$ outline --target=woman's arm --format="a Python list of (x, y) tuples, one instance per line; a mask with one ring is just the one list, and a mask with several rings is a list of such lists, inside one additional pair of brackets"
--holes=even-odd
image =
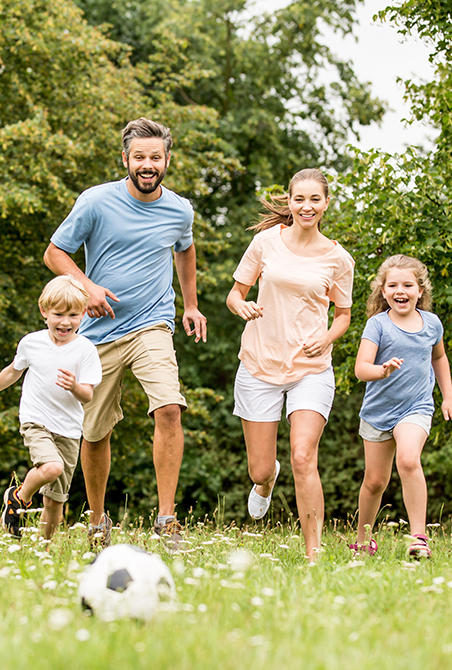
[(326, 349), (330, 346), (346, 332), (350, 324), (351, 312), (351, 308), (339, 308), (335, 306), (333, 321), (330, 328), (323, 336), (310, 338), (303, 344), (303, 350), (307, 357), (311, 358), (317, 356), (322, 355)]
[(374, 363), (378, 350), (378, 345), (368, 339), (362, 339), (359, 348), (355, 365), (355, 376), (361, 381), (377, 381), (389, 377), (395, 370), (400, 369), (404, 359), (394, 357), (380, 365)]
[(236, 282), (227, 297), (226, 303), (230, 311), (234, 314), (236, 314), (246, 321), (249, 321), (263, 316), (263, 307), (258, 306), (254, 301), (246, 301), (246, 297), (251, 287), (247, 285)]
[(443, 340), (441, 340), (438, 344), (433, 347), (432, 354), (432, 364), (438, 384), (440, 388), (443, 397), (442, 408), (443, 415), (446, 420), (449, 420), (452, 416), (452, 385), (449, 361), (448, 360), (445, 350)]

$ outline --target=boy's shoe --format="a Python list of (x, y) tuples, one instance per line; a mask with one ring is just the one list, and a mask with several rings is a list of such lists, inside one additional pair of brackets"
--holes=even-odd
[(358, 553), (368, 553), (371, 557), (377, 552), (378, 548), (377, 542), (372, 538), (368, 544), (357, 544), (359, 543), (350, 544), (349, 547), (353, 552)]
[(249, 495), (248, 502), (248, 510), (251, 517), (256, 520), (262, 519), (267, 512), (270, 506), (273, 490), (280, 471), (280, 463), (277, 459), (275, 463), (276, 472), (272, 490), (268, 497), (264, 497), (257, 494), (256, 489), (257, 485), (254, 485)]
[(182, 541), (182, 534), (183, 530), (181, 525), (174, 516), (172, 517), (164, 523), (159, 523), (157, 517), (154, 522), (154, 531), (163, 541), (167, 550), (171, 553), (177, 552), (180, 548), (180, 544)]
[(431, 549), (430, 549), (427, 536), (421, 534), (417, 534), (412, 536), (412, 537), (417, 539), (409, 546), (408, 552), (408, 556), (415, 558), (430, 558), (431, 554)]
[(111, 542), (111, 537), (112, 521), (104, 511), (101, 523), (94, 525), (89, 524), (88, 533), (88, 540), (92, 548), (98, 547), (102, 547), (102, 548), (110, 546)]
[(20, 528), (23, 524), (23, 520), (22, 516), (23, 512), (31, 507), (32, 501), (25, 503), (18, 495), (21, 487), (11, 486), (5, 492), (3, 497), (5, 506), (1, 518), (2, 525), (5, 531), (17, 538), (21, 538)]

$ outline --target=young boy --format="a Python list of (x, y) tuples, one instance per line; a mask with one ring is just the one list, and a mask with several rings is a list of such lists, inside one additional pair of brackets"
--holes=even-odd
[(19, 409), (20, 431), (29, 450), (33, 467), (27, 474), (21, 487), (12, 486), (3, 493), (5, 506), (1, 519), (4, 529), (16, 537), (20, 537), (21, 513), (32, 505), (32, 495), (39, 490), (44, 496), (44, 509), (41, 519), (44, 536), (49, 540), (62, 518), (63, 504), (68, 498), (68, 493), (78, 457), (83, 418), (84, 414), (82, 404), (91, 400), (94, 386), (100, 383), (102, 376), (101, 364), (95, 347), (86, 337), (76, 334), (88, 306), (89, 296), (80, 282), (70, 275), (63, 275), (55, 278), (46, 285), (39, 299), (39, 308), (48, 328), (28, 334), (20, 341), (14, 361), (0, 372), (0, 391), (15, 383), (26, 369)]

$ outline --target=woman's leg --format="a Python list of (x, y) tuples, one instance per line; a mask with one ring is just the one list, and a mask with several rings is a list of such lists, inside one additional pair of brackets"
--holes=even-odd
[(318, 446), (325, 424), (325, 419), (320, 413), (310, 410), (298, 410), (291, 413), (290, 417), (291, 427), (290, 439), (291, 445), (291, 461), (295, 484), (297, 505), (300, 522), (306, 545), (306, 554), (311, 560), (315, 560), (320, 545), (324, 516), (324, 505), (323, 492), (318, 469)]
[(268, 497), (272, 490), (276, 472), (275, 468), (277, 440), (278, 421), (272, 422), (255, 422), (242, 419), (242, 424), (246, 446), (248, 459), (248, 468), (250, 477), (257, 486), (256, 493), (263, 497)]
[(394, 438), (383, 442), (371, 442), (364, 439), (365, 461), (365, 469), (364, 480), (360, 490), (359, 499), (358, 534), (357, 543), (362, 544), (366, 539), (366, 525), (372, 529), (381, 504), (382, 495), (387, 487), (391, 476), (392, 467), (395, 451), (395, 443)]
[(421, 462), (421, 454), (428, 435), (424, 429), (415, 424), (401, 423), (396, 426), (393, 432), (397, 445), (396, 464), (402, 483), (403, 498), (410, 524), (411, 535), (425, 534), (427, 499), (427, 488)]

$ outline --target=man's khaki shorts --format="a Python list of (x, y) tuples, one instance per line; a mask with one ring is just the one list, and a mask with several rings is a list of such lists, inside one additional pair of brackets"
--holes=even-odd
[(178, 373), (178, 369), (171, 330), (164, 322), (129, 334), (113, 342), (97, 345), (97, 349), (102, 365), (102, 381), (94, 390), (93, 399), (84, 405), (85, 415), (83, 435), (88, 442), (96, 442), (104, 438), (123, 417), (120, 403), (122, 382), (126, 369), (130, 368), (133, 374), (140, 383), (148, 398), (149, 404), (148, 413), (150, 417), (156, 409), (172, 404), (180, 405), (183, 412), (187, 408), (186, 399), (181, 395)]
[(60, 462), (63, 466), (63, 472), (56, 480), (41, 487), (39, 493), (57, 502), (65, 502), (70, 498), (68, 494), (78, 459), (80, 443), (80, 439), (68, 438), (52, 432), (42, 425), (35, 423), (25, 423), (20, 426), (20, 432), (23, 437), (25, 446), (29, 449), (30, 457), (34, 467), (38, 468), (42, 465), (49, 462)]

